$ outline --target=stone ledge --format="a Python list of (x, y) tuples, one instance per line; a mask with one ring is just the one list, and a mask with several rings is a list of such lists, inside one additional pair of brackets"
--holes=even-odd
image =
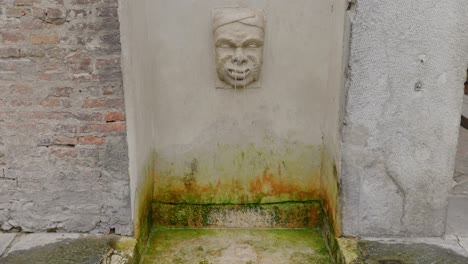
[(169, 204), (153, 202), (153, 225), (158, 226), (195, 227), (222, 228), (288, 228), (319, 227), (322, 216), (320, 201), (298, 202), (293, 202), (269, 204), (222, 205), (204, 205), (182, 204)]

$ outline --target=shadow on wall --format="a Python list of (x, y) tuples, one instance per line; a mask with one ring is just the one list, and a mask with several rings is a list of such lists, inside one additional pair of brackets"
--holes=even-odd
[[(466, 129), (468, 129), (468, 114), (464, 112), (462, 112), (461, 121), (461, 126)], [(468, 79), (465, 83), (464, 89), (465, 99), (466, 101), (466, 96), (468, 96)], [(464, 102), (464, 106), (466, 104), (468, 104), (468, 102)]]

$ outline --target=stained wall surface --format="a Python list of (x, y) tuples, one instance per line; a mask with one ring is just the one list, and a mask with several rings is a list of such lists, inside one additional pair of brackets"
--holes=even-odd
[[(337, 131), (343, 74), (342, 59), (345, 1), (207, 1), (145, 1), (138, 3), (122, 3), (122, 18), (124, 53), (124, 75), (126, 80), (127, 112), (135, 118), (129, 124), (131, 170), (134, 207), (138, 205), (140, 187), (145, 177), (143, 171), (144, 161), (154, 149), (156, 156), (155, 200), (166, 202), (220, 203), (269, 202), (318, 199), (321, 195), (321, 174), (323, 150), (323, 134), (333, 130), (329, 140), (333, 159), (339, 160), (339, 135)], [(210, 10), (218, 7), (250, 7), (264, 10), (267, 22), (265, 35), (264, 62), (261, 87), (252, 89), (215, 89), (216, 74)], [(339, 81), (329, 81), (329, 75), (338, 76)]]
[(119, 23), (117, 13), (117, 1), (79, 0), (49, 1), (43, 0), (0, 0), (0, 227), (6, 231), (24, 231), (109, 232), (113, 229), (120, 234), (132, 234), (124, 100), (120, 59)]
[(440, 236), (444, 234), (448, 194), (453, 184), (454, 160), (458, 135), (464, 81), (467, 63), (468, 41), (466, 29), (468, 6), (467, 1), (427, 1), (423, 0), (407, 1), (383, 1), (357, 0), (356, 13), (352, 25), (350, 71), (343, 136), (342, 175), (343, 234), (350, 236)]

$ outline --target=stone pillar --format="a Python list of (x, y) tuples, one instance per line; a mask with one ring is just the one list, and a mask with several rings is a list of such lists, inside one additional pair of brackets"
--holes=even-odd
[(453, 173), (464, 82), (467, 64), (468, 41), (466, 27), (468, 23), (468, 2), (461, 0), (444, 1), (426, 0), (395, 0), (389, 1), (359, 0), (356, 5), (355, 14), (352, 23), (351, 50), (345, 120), (343, 131), (342, 168), (342, 216), (343, 234), (347, 236), (440, 236), (444, 235), (448, 194), (453, 184)]

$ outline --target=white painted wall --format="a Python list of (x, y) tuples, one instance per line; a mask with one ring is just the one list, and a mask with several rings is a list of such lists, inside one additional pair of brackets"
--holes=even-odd
[[(335, 157), (339, 162), (339, 136), (338, 127), (344, 68), (342, 64), (345, 0), (321, 1), (297, 0), (290, 1), (274, 0), (260, 0), (238, 1), (231, 0), (177, 1), (121, 1), (120, 14), (122, 27), (123, 63), (130, 154), (131, 190), (134, 198), (143, 165), (153, 147), (160, 156), (177, 159), (193, 151), (212, 151), (212, 146), (218, 144), (241, 145), (251, 144), (264, 145), (274, 144), (280, 147), (284, 144), (298, 144), (310, 146), (321, 146), (325, 134)], [(238, 6), (264, 9), (267, 18), (262, 79), (262, 87), (258, 89), (235, 90), (215, 89), (215, 72), (210, 13), (214, 7)], [(320, 156), (310, 163), (320, 164)]]

